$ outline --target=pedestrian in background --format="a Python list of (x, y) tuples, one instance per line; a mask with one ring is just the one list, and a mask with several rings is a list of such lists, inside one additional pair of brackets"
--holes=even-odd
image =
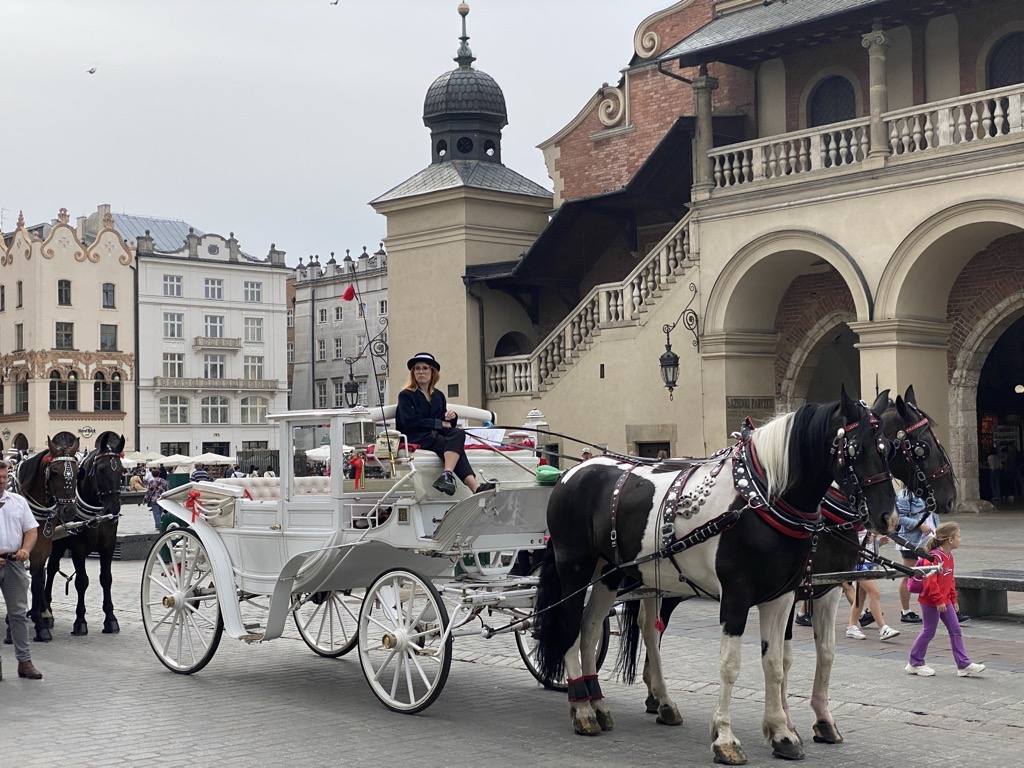
[(163, 511), (157, 502), (162, 494), (168, 490), (169, 486), (167, 480), (167, 470), (163, 467), (158, 467), (155, 470), (152, 478), (149, 483), (143, 501), (150, 507), (156, 530), (160, 531), (160, 524)]
[[(904, 487), (897, 496), (896, 502), (899, 519), (899, 533), (910, 547), (924, 549), (929, 539), (934, 533), (940, 522), (938, 516), (933, 512), (926, 512), (925, 501)], [(907, 583), (907, 578), (902, 578), (899, 583), (898, 590), (901, 607), (901, 623), (921, 624), (921, 617), (910, 608), (910, 594)], [(913, 567), (919, 558), (912, 549), (900, 548), (900, 554), (904, 565)]]
[[(27, 564), (38, 535), (38, 525), (24, 497), (6, 489), (10, 468), (8, 462), (0, 461), (0, 510), (0, 554), (6, 557), (0, 557), (0, 587), (6, 607), (7, 618), (18, 664), (18, 677), (30, 679), (41, 679), (43, 674), (32, 664), (29, 640), (28, 598), (29, 580)], [(2, 666), (0, 666), (0, 680), (2, 680)]]
[[(961, 629), (957, 614), (959, 608), (955, 583), (953, 551), (960, 546), (962, 539), (960, 527), (955, 521), (939, 525), (934, 535), (927, 544), (933, 563), (941, 566), (940, 572), (924, 580), (918, 600), (921, 607), (922, 629), (911, 649), (909, 661), (905, 668), (906, 673), (921, 676), (935, 676), (935, 671), (924, 662), (929, 643), (935, 635), (940, 618), (949, 633), (951, 649), (958, 668), (957, 675), (961, 677), (972, 676), (985, 670), (985, 664), (972, 663), (964, 647)], [(927, 561), (922, 559), (919, 564), (926, 565)]]

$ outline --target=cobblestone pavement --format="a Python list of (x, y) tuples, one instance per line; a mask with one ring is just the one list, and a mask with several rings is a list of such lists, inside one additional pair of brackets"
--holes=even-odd
[[(226, 637), (208, 668), (193, 676), (174, 675), (159, 663), (146, 642), (139, 606), (140, 561), (114, 563), (115, 598), (121, 634), (101, 635), (97, 562), (90, 561), (89, 636), (70, 637), (73, 601), (56, 588), (54, 642), (33, 645), (34, 660), (45, 675), (44, 681), (18, 680), (11, 646), (2, 647), (6, 676), (0, 684), (0, 752), (5, 763), (34, 766), (298, 764), (311, 767), (341, 763), (432, 766), (521, 765), (710, 765), (708, 723), (717, 697), (719, 631), (716, 605), (709, 600), (684, 603), (670, 625), (664, 644), (668, 682), (686, 721), (680, 728), (659, 727), (643, 709), (643, 686), (624, 686), (603, 675), (605, 692), (615, 717), (615, 730), (591, 739), (572, 734), (564, 695), (541, 690), (525, 670), (511, 637), (457, 639), (450, 678), (438, 702), (418, 716), (395, 715), (378, 704), (363, 679), (356, 652), (336, 661), (317, 657), (305, 647), (293, 629), (277, 641), (249, 646)], [(899, 624), (895, 585), (883, 582), (883, 602), (891, 622), (903, 631), (897, 639), (881, 643), (873, 626), (862, 641), (845, 639), (845, 610), (837, 621), (838, 651), (832, 682), (832, 709), (846, 742), (835, 746), (812, 744), (809, 698), (814, 666), (810, 628), (795, 627), (795, 660), (790, 682), (790, 710), (805, 741), (808, 766), (1019, 766), (1024, 752), (1024, 595), (1010, 594), (1010, 615), (973, 620), (963, 628), (971, 657), (989, 666), (980, 678), (958, 678), (941, 627), (927, 659), (937, 671), (935, 678), (913, 678), (902, 671), (918, 627)], [(1024, 511), (955, 516), (963, 525), (965, 542), (958, 554), (958, 570), (1024, 566)], [(733, 704), (733, 723), (753, 766), (778, 765), (760, 738), (762, 685), (755, 611), (752, 615)], [(127, 509), (122, 529), (145, 530), (147, 511)]]

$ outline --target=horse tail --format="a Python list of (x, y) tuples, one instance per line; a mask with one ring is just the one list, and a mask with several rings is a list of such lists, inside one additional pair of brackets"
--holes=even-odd
[[(538, 669), (544, 679), (555, 681), (565, 677), (565, 655), (575, 642), (580, 633), (582, 618), (582, 607), (585, 591), (563, 600), (562, 582), (558, 570), (553, 545), (548, 545), (543, 563), (538, 587), (536, 609), (538, 613), (534, 634), (538, 643), (536, 660)], [(570, 610), (574, 605), (576, 610)]]
[(619, 617), (620, 635), (620, 641), (619, 650), (614, 669), (620, 680), (627, 684), (633, 684), (636, 678), (640, 639), (639, 614), (641, 605), (640, 600), (628, 600), (623, 603), (621, 613)]

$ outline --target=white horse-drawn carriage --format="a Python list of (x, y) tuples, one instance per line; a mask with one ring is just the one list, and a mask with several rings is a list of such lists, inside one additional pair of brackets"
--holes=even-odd
[[(338, 657), (358, 646), (362, 669), (374, 695), (391, 710), (412, 713), (428, 707), (442, 691), (449, 671), (453, 636), (516, 632), (520, 650), (531, 671), (526, 621), (536, 597), (536, 578), (510, 575), (520, 551), (543, 548), (549, 487), (537, 483), (538, 458), (531, 448), (471, 448), (466, 451), (478, 476), (496, 483), (496, 489), (471, 496), (463, 485), (452, 498), (431, 487), (442, 468), (437, 456), (426, 451), (410, 452), (402, 435), (390, 430), (367, 460), (386, 470), (387, 479), (367, 479), (358, 487), (338, 469), (329, 476), (296, 476), (292, 460), (281, 461), (281, 478), (245, 478), (189, 483), (164, 494), (159, 504), (177, 520), (156, 542), (145, 563), (141, 592), (143, 619), (148, 639), (159, 660), (172, 671), (187, 674), (203, 669), (213, 656), (223, 633), (249, 643), (280, 638), (291, 615), (304, 642), (321, 656)], [(305, 411), (273, 416), (285, 451), (323, 442), (325, 434), (336, 447), (379, 432), (394, 422), (394, 405), (372, 412), (366, 409)], [(495, 418), (489, 411), (454, 405), (461, 418), (484, 421)], [(497, 631), (484, 624), (484, 615), (497, 611), (509, 619)]]

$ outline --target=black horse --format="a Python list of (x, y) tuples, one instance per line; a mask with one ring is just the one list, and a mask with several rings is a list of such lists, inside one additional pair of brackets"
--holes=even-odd
[[(734, 765), (747, 760), (731, 728), (729, 710), (732, 688), (739, 671), (740, 645), (750, 607), (759, 607), (765, 685), (764, 731), (779, 756), (802, 757), (799, 737), (790, 728), (782, 701), (784, 637), (795, 589), (807, 565), (811, 532), (819, 524), (821, 500), (833, 480), (838, 481), (871, 528), (885, 534), (895, 521), (894, 494), (887, 464), (888, 446), (879, 437), (879, 419), (862, 403), (851, 400), (844, 391), (838, 404), (806, 405), (755, 430), (748, 426), (739, 444), (707, 460), (649, 466), (611, 457), (591, 460), (570, 470), (553, 490), (547, 511), (551, 539), (538, 590), (538, 663), (543, 676), (552, 680), (568, 674), (571, 717), (577, 733), (594, 734), (613, 727), (596, 675), (596, 650), (601, 624), (615, 600), (623, 573), (646, 586), (677, 594), (720, 595), (723, 632), (720, 669), (722, 687), (712, 726), (715, 759)], [(641, 618), (649, 655), (652, 689), (660, 703), (659, 718), (674, 725), (682, 721), (663, 681), (654, 614)], [(627, 680), (634, 675), (638, 642), (628, 634), (623, 644)], [(591, 599), (584, 605), (585, 587), (596, 577)]]
[(47, 439), (48, 449), (19, 462), (15, 474), (16, 491), (25, 497), (39, 525), (39, 534), (30, 555), (31, 591), (31, 603), (29, 615), (35, 626), (35, 641), (46, 642), (53, 639), (46, 622), (45, 580), (45, 566), (55, 539), (65, 535), (64, 526), (71, 523), (76, 514), (75, 493), (78, 465), (77, 454), (80, 439), (69, 432), (63, 431)]
[(77, 522), (82, 523), (74, 535), (56, 542), (47, 565), (46, 604), (50, 604), (54, 577), (59, 570), (61, 557), (69, 550), (73, 561), (75, 585), (78, 596), (76, 616), (71, 635), (85, 635), (89, 633), (86, 618), (85, 596), (89, 581), (85, 566), (87, 555), (96, 551), (100, 560), (100, 581), (103, 591), (103, 633), (119, 633), (119, 625), (114, 614), (111, 592), (112, 578), (111, 566), (115, 550), (118, 520), (120, 513), (120, 488), (124, 470), (120, 456), (125, 446), (125, 436), (107, 430), (97, 437), (94, 449), (82, 460), (77, 479)]

